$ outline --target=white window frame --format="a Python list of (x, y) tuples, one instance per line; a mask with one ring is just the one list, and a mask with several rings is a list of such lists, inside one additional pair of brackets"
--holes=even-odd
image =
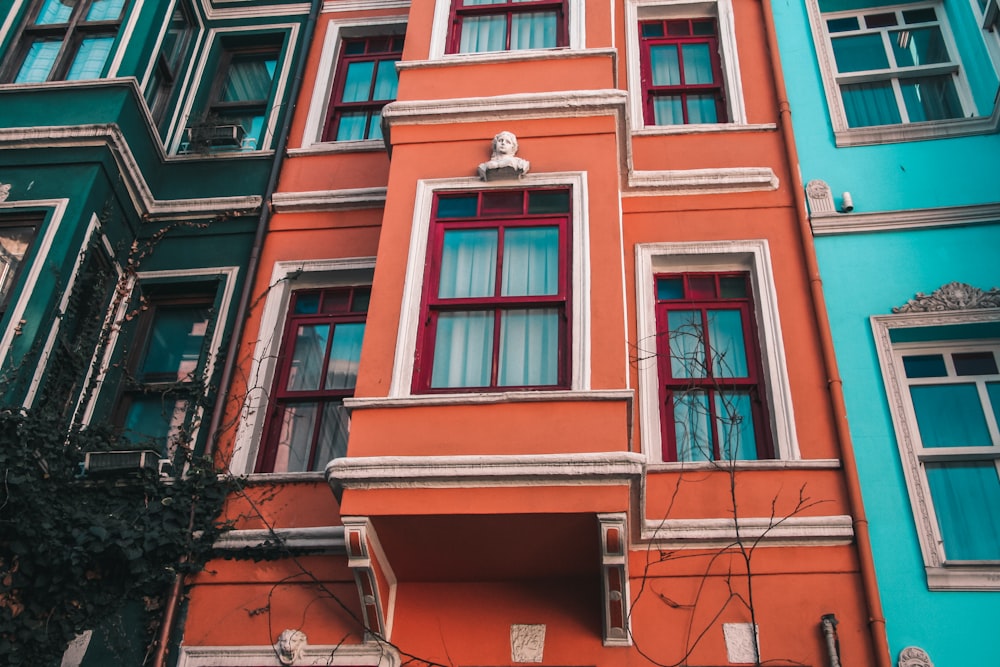
[[(626, 45), (628, 66), (627, 71), (631, 126), (634, 134), (665, 134), (743, 129), (748, 124), (739, 65), (732, 0), (628, 0), (625, 5)], [(720, 123), (676, 125), (646, 125), (644, 115), (644, 93), (641, 82), (641, 47), (639, 33), (639, 25), (642, 21), (671, 18), (706, 18), (716, 18), (718, 25), (718, 39), (728, 122)]]
[(445, 54), (450, 24), (452, 0), (437, 0), (435, 5), (429, 53), (430, 60), (458, 58), (468, 61), (482, 61), (518, 59), (526, 54), (547, 54), (564, 49), (577, 50), (585, 48), (585, 31), (584, 0), (567, 0), (567, 27), (568, 46), (540, 49), (525, 49), (478, 53), (465, 53)]
[(334, 80), (344, 39), (367, 37), (392, 34), (399, 35), (405, 34), (407, 22), (405, 15), (356, 19), (333, 19), (329, 21), (320, 56), (319, 65), (299, 150), (289, 150), (290, 154), (300, 153), (308, 149), (312, 152), (332, 152), (385, 150), (383, 139), (372, 139), (353, 141), (322, 141), (324, 125), (334, 87)]
[[(294, 665), (323, 665), (335, 667), (400, 667), (399, 652), (389, 645), (369, 643), (364, 645), (344, 644), (314, 645), (306, 643), (300, 656), (294, 661)], [(181, 645), (176, 667), (235, 667), (252, 666), (285, 667), (288, 663), (279, 659), (275, 646), (203, 646)]]
[[(961, 53), (956, 44), (943, 3), (934, 1), (906, 3), (840, 12), (821, 13), (818, 0), (805, 0), (823, 85), (837, 147), (878, 144), (978, 134), (989, 130), (991, 123), (984, 124), (974, 102), (961, 60)], [(869, 13), (885, 12), (903, 9), (915, 9), (933, 6), (946, 45), (955, 65), (955, 86), (963, 112), (964, 118), (852, 128), (848, 126), (840, 90), (839, 78), (833, 52), (831, 39), (826, 26), (826, 19)], [(872, 79), (885, 80), (898, 78), (890, 75), (882, 75)]]
[(306, 289), (323, 288), (371, 283), (375, 259), (370, 257), (340, 259), (279, 261), (275, 263), (262, 313), (249, 374), (229, 468), (234, 475), (253, 475), (270, 480), (279, 480), (286, 477), (297, 479), (309, 476), (322, 478), (323, 472), (267, 473), (254, 473), (268, 408), (269, 396), (277, 370), (285, 319), (292, 292)]
[(897, 443), (929, 589), (934, 590), (1000, 590), (1000, 561), (947, 563), (944, 548), (923, 463), (928, 457), (920, 442), (919, 433), (908, 390), (908, 385), (902, 363), (902, 354), (935, 347), (935, 342), (893, 343), (891, 337), (892, 330), (922, 328), (930, 329), (941, 327), (942, 339), (936, 347), (943, 352), (959, 349), (989, 346), (992, 350), (1000, 347), (1000, 339), (948, 339), (945, 327), (974, 324), (997, 323), (1000, 319), (1000, 309), (973, 311), (955, 311), (948, 313), (909, 313), (871, 317), (871, 324)]
[(1000, 69), (1000, 0), (986, 0), (986, 7), (984, 11), (977, 0), (969, 0), (971, 5), (973, 14), (976, 18), (983, 32), (983, 37), (995, 68)]
[(777, 296), (767, 239), (737, 241), (637, 244), (636, 255), (637, 342), (640, 415), (639, 420), (642, 447), (649, 462), (674, 467), (714, 466), (718, 463), (662, 462), (661, 412), (658, 371), (655, 343), (657, 337), (655, 275), (659, 273), (744, 271), (750, 274), (762, 363), (762, 375), (765, 385), (764, 398), (768, 404), (774, 459), (732, 462), (736, 468), (750, 468), (770, 465), (772, 460), (797, 460), (800, 456), (795, 429), (790, 389), (777, 304)]
[[(511, 189), (511, 182), (485, 183), (475, 178), (418, 180), (395, 356), (388, 398), (409, 398), (434, 401), (441, 395), (412, 395), (412, 386), (416, 346), (422, 324), (421, 301), (423, 295), (428, 236), (435, 193), (441, 190), (478, 192), (491, 189)], [(569, 186), (571, 193), (571, 243), (570, 310), (571, 316), (570, 391), (587, 391), (590, 387), (590, 297), (588, 193), (586, 172), (565, 172), (526, 176), (516, 182), (518, 188), (531, 189), (549, 186)], [(472, 396), (510, 396), (521, 392), (486, 392), (473, 394), (464, 391), (457, 395), (460, 401)], [(540, 391), (529, 391), (532, 396), (539, 396)]]

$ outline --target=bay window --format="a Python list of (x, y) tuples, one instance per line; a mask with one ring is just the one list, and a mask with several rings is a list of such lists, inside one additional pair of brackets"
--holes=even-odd
[(451, 28), (448, 47), (448, 53), (476, 53), (560, 47), (567, 45), (566, 13), (566, 0), (453, 0)]
[(389, 102), (396, 98), (398, 79), (395, 64), (400, 60), (404, 39), (402, 35), (385, 36), (349, 39), (344, 39), (334, 81), (334, 89), (329, 106), (323, 136), (323, 141), (355, 141), (382, 138), (381, 123), (381, 109)]
[(422, 308), (422, 324), (415, 362), (414, 392), (535, 388), (566, 388), (569, 384), (569, 303), (570, 191), (565, 188), (439, 193), (435, 197)]
[(256, 472), (301, 472), (322, 470), (332, 459), (346, 455), (349, 417), (342, 401), (352, 396), (356, 382), (370, 289), (366, 287), (339, 287), (324, 289), (295, 291), (291, 296), (270, 410), (256, 467)]
[(891, 8), (873, 7), (860, 11), (823, 13), (822, 17), (835, 69), (834, 75), (847, 125), (851, 128), (911, 123), (961, 118), (965, 116), (961, 95), (964, 85), (956, 52), (946, 25), (943, 8), (939, 5), (915, 4)]
[(693, 19), (665, 19), (640, 22), (640, 63), (642, 87), (644, 98), (644, 119), (646, 125), (673, 125), (727, 122), (717, 25), (715, 18), (697, 18)]
[(748, 273), (692, 273), (661, 274), (655, 275), (656, 321), (657, 328), (656, 343), (661, 401), (663, 461), (714, 461), (753, 460), (773, 457), (767, 426), (769, 421), (765, 405), (761, 357), (757, 340), (750, 278)]
[(127, 0), (80, 0), (76, 2), (65, 2), (61, 0), (41, 0), (33, 3), (12, 52), (12, 58), (6, 65), (2, 81), (17, 83), (36, 83), (48, 81), (89, 79), (100, 78), (103, 74), (119, 32)]

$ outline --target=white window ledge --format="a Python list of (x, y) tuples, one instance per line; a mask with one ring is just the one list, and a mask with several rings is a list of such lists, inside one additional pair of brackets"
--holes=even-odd
[(852, 518), (847, 515), (811, 517), (742, 517), (738, 519), (739, 533), (734, 519), (644, 520), (640, 539), (661, 548), (723, 548), (736, 545), (740, 541), (747, 545), (758, 543), (770, 546), (826, 546), (851, 544), (854, 535)]
[(960, 565), (926, 566), (925, 571), (927, 579), (927, 586), (931, 590), (981, 591), (992, 590), (1000, 590), (1000, 562), (984, 562), (976, 565)]
[(588, 57), (609, 57), (616, 61), (618, 53), (616, 49), (610, 48), (574, 49), (567, 47), (557, 47), (548, 49), (499, 51), (480, 53), (449, 54), (429, 60), (410, 60), (397, 62), (397, 70), (420, 69), (430, 68), (532, 61), (547, 61)]
[(368, 208), (379, 208), (385, 205), (386, 188), (372, 188), (295, 192), (277, 192), (272, 194), (271, 203), (275, 212), (296, 212), (342, 210), (352, 210)]
[(408, 408), (425, 406), (498, 404), (506, 403), (618, 401), (632, 402), (634, 392), (630, 390), (606, 390), (602, 391), (576, 390), (557, 390), (549, 391), (530, 391), (417, 395), (389, 398), (348, 398), (344, 400), (344, 406), (352, 410), (378, 408)]
[(675, 462), (649, 463), (647, 470), (649, 474), (664, 473), (719, 470), (726, 472), (733, 470), (737, 472), (746, 471), (775, 470), (798, 470), (841, 469), (841, 462), (837, 459), (796, 459), (792, 460), (772, 459), (754, 460), (686, 462)]
[(291, 550), (323, 551), (329, 553), (346, 553), (344, 526), (315, 527), (233, 530), (226, 532), (212, 545), (214, 549), (224, 551), (236, 551), (248, 548), (259, 548), (279, 540), (283, 546)]
[(1000, 104), (997, 104), (991, 116), (903, 124), (842, 129), (835, 131), (836, 147), (847, 147), (939, 139), (996, 133), (1000, 127)]
[(760, 132), (777, 131), (777, 125), (773, 123), (755, 124), (725, 123), (712, 123), (708, 124), (695, 124), (660, 126), (649, 126), (631, 131), (635, 137), (650, 136), (677, 135), (694, 134), (742, 132)]
[(315, 155), (321, 155), (343, 153), (372, 152), (383, 152), (387, 149), (384, 141), (379, 139), (371, 140), (341, 141), (317, 142), (301, 148), (292, 148), (287, 150), (287, 155), (292, 156)]
[(628, 175), (628, 185), (634, 191), (623, 194), (658, 196), (664, 195), (709, 194), (754, 191), (772, 191), (777, 189), (779, 181), (773, 170), (767, 167), (738, 167), (730, 168), (648, 171), (630, 171)]

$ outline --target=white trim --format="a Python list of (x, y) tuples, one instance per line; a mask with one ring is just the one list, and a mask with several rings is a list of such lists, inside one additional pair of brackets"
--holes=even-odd
[[(265, 119), (265, 131), (258, 150), (226, 152), (226, 158), (241, 153), (258, 155), (274, 149), (271, 145), (277, 126), (277, 119), (284, 107), (284, 92), (289, 83), (291, 67), (297, 47), (299, 31), (301, 27), (299, 23), (276, 23), (249, 26), (248, 25), (208, 29), (204, 42), (209, 46), (203, 50), (195, 66), (191, 80), (199, 82), (192, 87), (193, 94), (188, 95), (179, 116), (183, 121), (171, 126), (172, 137), (168, 135), (168, 153), (176, 154), (183, 138), (184, 130), (194, 113), (194, 105), (200, 93), (205, 92), (214, 80), (215, 73), (206, 79), (205, 72), (208, 61), (222, 53), (223, 47), (223, 36), (256, 33), (266, 33), (281, 34), (283, 43), (279, 51), (281, 68), (273, 96), (269, 100), (271, 107)], [(281, 14), (286, 15), (288, 11), (283, 9)]]
[(767, 239), (711, 242), (636, 244), (636, 269), (637, 337), (635, 352), (640, 357), (637, 363), (639, 379), (639, 420), (642, 448), (650, 463), (662, 461), (661, 422), (658, 372), (655, 350), (644, 355), (645, 341), (656, 341), (655, 293), (654, 273), (669, 271), (714, 271), (738, 269), (749, 271), (751, 278), (762, 359), (771, 432), (776, 459), (800, 459), (800, 454), (796, 434), (790, 386), (782, 338), (776, 290)]
[(621, 390), (592, 390), (570, 391), (561, 390), (545, 391), (483, 392), (475, 393), (414, 395), (398, 398), (363, 397), (344, 399), (344, 405), (352, 410), (468, 405), (475, 405), (505, 403), (568, 402), (616, 402), (623, 401), (629, 404), (628, 410), (630, 414), (633, 395), (631, 388)]
[[(645, 520), (641, 532), (641, 540), (659, 548), (694, 548), (717, 549), (736, 546), (740, 541), (748, 546), (758, 542), (764, 546), (779, 546), (783, 547), (849, 545), (854, 541), (853, 518), (848, 515), (810, 517), (741, 517), (734, 523), (734, 519), (691, 519)], [(736, 524), (740, 527), (737, 535)]]
[(36, 238), (30, 251), (33, 258), (20, 281), (23, 286), (16, 301), (8, 310), (8, 325), (0, 337), (0, 369), (6, 364), (14, 339), (20, 332), (19, 324), (22, 320), (38, 277), (48, 263), (48, 254), (55, 239), (68, 207), (69, 199), (51, 199), (47, 200), (21, 201), (14, 202), (8, 201), (0, 203), (0, 213), (23, 208), (51, 208), (51, 214), (43, 217), (40, 226), (45, 228), (44, 234)]
[[(483, 55), (475, 53), (459, 54), (446, 54), (447, 39), (450, 26), (452, 0), (437, 0), (435, 4), (430, 42), (429, 59), (455, 60)], [(564, 47), (557, 47), (531, 50), (535, 52), (550, 55), (566, 49), (577, 50), (586, 48), (585, 33), (585, 0), (566, 0), (567, 4), (566, 26), (568, 39), (568, 45)], [(506, 56), (525, 52), (529, 50), (509, 50), (511, 51), (490, 52), (490, 56), (498, 56), (501, 60)]]
[(513, 487), (546, 485), (565, 486), (595, 485), (602, 486), (638, 482), (642, 477), (645, 463), (643, 455), (629, 452), (548, 454), (536, 455), (480, 455), (348, 457), (335, 459), (326, 467), (326, 475), (331, 485), (338, 489), (447, 488)]
[[(310, 10), (310, 4), (306, 3), (292, 4), (282, 4), (252, 5), (245, 0), (200, 0), (200, 6), (206, 18), (210, 20), (271, 18), (277, 16), (286, 17), (290, 15), (306, 15)], [(235, 7), (225, 7), (224, 4), (243, 5)], [(192, 0), (193, 3), (199, 0)]]
[(237, 551), (249, 548), (258, 548), (274, 543), (275, 539), (280, 540), (280, 545), (290, 550), (298, 550), (346, 555), (345, 531), (343, 526), (323, 526), (321, 527), (308, 527), (232, 530), (224, 533), (213, 545), (213, 549), (224, 551)]
[(299, 192), (276, 192), (272, 194), (271, 201), (274, 212), (308, 212), (378, 208), (384, 206), (387, 189), (383, 187), (352, 189)]
[(130, 6), (128, 2), (125, 7), (129, 7), (127, 18), (122, 24), (118, 36), (118, 47), (108, 68), (108, 72), (105, 78), (115, 78), (126, 51), (132, 40), (136, 25), (142, 12), (144, 0), (134, 0), (134, 5)]
[(302, 148), (306, 149), (315, 146), (337, 146), (337, 151), (358, 150), (371, 150), (375, 145), (384, 150), (384, 143), (380, 140), (375, 140), (340, 142), (322, 142), (322, 135), (334, 84), (334, 77), (340, 57), (341, 44), (344, 38), (372, 36), (387, 34), (404, 34), (406, 30), (407, 15), (396, 15), (395, 16), (334, 19), (328, 20), (328, 27), (321, 51), (318, 68), (301, 141)]
[(263, 308), (245, 393), (229, 468), (234, 475), (252, 474), (262, 436), (269, 394), (273, 385), (285, 316), (293, 289), (344, 284), (370, 283), (375, 263), (374, 257), (318, 260), (295, 260), (275, 262)]
[(780, 183), (773, 170), (768, 167), (738, 167), (725, 168), (651, 171), (630, 171), (628, 175), (628, 186), (633, 189), (622, 196), (650, 196), (725, 193), (759, 191), (775, 191)]
[[(13, 0), (5, 19), (0, 26), (0, 47), (4, 44), (8, 37), (12, 35), (14, 30), (13, 26), (14, 22), (20, 11), (20, 6), (30, 0)], [(8, 44), (7, 52), (10, 52), (13, 44)]]
[[(628, 83), (631, 127), (636, 130), (645, 129), (648, 133), (672, 134), (682, 127), (690, 131), (702, 128), (723, 129), (744, 129), (748, 122), (744, 100), (738, 55), (732, 0), (625, 0), (626, 47), (628, 56)], [(688, 18), (697, 17), (712, 17), (717, 19), (719, 32), (718, 38), (729, 122), (709, 125), (675, 126), (646, 126), (644, 119), (643, 91), (641, 86), (639, 23), (645, 20), (668, 17)]]
[[(891, 332), (898, 329), (929, 328), (1000, 322), (1000, 309), (979, 309), (873, 316), (870, 319), (889, 409), (915, 524), (915, 530), (923, 560), (929, 590), (1000, 590), (1000, 562), (986, 561), (981, 564), (965, 562), (954, 564), (946, 562), (932, 499), (920, 455), (921, 446), (902, 364), (897, 350), (905, 345), (892, 343)], [(948, 344), (947, 331), (942, 330), (940, 343)], [(975, 340), (962, 338), (954, 341), (956, 345)]]
[[(474, 178), (417, 180), (415, 200), (392, 378), (388, 398), (403, 398), (411, 395), (416, 344), (421, 323), (421, 302), (428, 237), (434, 193), (439, 190), (459, 190), (478, 191), (512, 187), (511, 181), (486, 183)], [(570, 390), (580, 391), (590, 389), (590, 342), (591, 320), (590, 297), (589, 192), (586, 172), (555, 172), (537, 175), (528, 175), (516, 182), (517, 187), (526, 189), (557, 185), (571, 186), (571, 266), (569, 307), (571, 316)]]
[(408, 9), (411, 4), (409, 0), (339, 0), (335, 1), (327, 0), (322, 7), (322, 13), (344, 13), (398, 9)]
[(812, 213), (810, 217), (814, 234), (818, 236), (838, 234), (956, 226), (974, 224), (1000, 222), (1000, 202), (976, 205), (857, 213), (842, 213), (834, 212)]
[[(298, 666), (313, 665), (324, 665), (334, 667), (400, 667), (400, 660), (398, 652), (392, 645), (371, 642), (362, 645), (350, 644), (308, 645), (303, 649), (302, 657), (294, 663)], [(285, 663), (280, 661), (273, 645), (261, 646), (193, 646), (181, 645), (176, 667), (239, 667), (250, 666), (273, 667), (285, 667)]]

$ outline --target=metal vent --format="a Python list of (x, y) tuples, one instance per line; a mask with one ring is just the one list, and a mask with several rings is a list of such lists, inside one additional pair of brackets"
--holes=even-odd
[(125, 473), (146, 470), (154, 473), (159, 471), (161, 457), (159, 452), (152, 450), (121, 450), (119, 451), (95, 452), (86, 453), (83, 468), (85, 474), (92, 475)]

